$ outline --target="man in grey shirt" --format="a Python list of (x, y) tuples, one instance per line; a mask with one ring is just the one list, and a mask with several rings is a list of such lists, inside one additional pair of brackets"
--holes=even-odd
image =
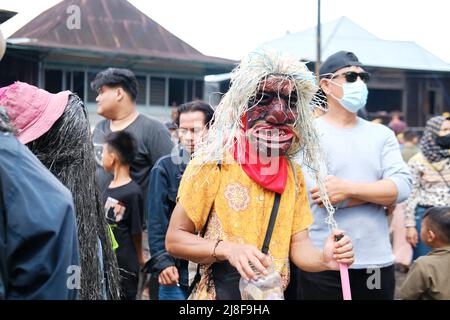
[[(326, 114), (315, 120), (315, 125), (319, 133), (321, 145), (326, 157), (327, 167), (326, 189), (331, 202), (336, 209), (335, 219), (340, 229), (344, 230), (353, 240), (355, 256), (355, 262), (349, 271), (353, 299), (393, 299), (395, 287), (394, 268), (394, 259), (389, 239), (389, 231), (385, 207), (405, 200), (411, 191), (411, 178), (408, 168), (402, 159), (398, 143), (392, 131), (387, 127), (369, 122), (357, 116), (357, 111), (365, 106), (368, 93), (366, 82), (369, 77), (354, 54), (350, 52), (341, 51), (329, 57), (323, 64), (320, 71), (321, 75), (320, 86), (327, 100), (328, 110)], [(313, 273), (298, 271), (298, 292), (301, 299), (342, 299), (339, 271), (332, 271)], [(329, 230), (325, 221), (327, 213), (323, 206), (318, 190), (308, 173), (308, 169), (304, 168), (306, 181), (310, 191), (312, 208), (315, 222), (310, 228), (310, 237), (316, 246), (322, 247)], [(297, 160), (302, 164), (301, 155)]]
[[(93, 135), (97, 164), (97, 171), (100, 181), (100, 187), (102, 191), (106, 189), (112, 180), (112, 175), (107, 173), (103, 170), (101, 158), (104, 139), (109, 133), (123, 130), (132, 134), (136, 140), (137, 144), (137, 153), (135, 159), (131, 165), (130, 172), (131, 176), (140, 186), (145, 199), (147, 199), (148, 183), (151, 169), (158, 159), (170, 153), (173, 146), (169, 132), (163, 124), (157, 120), (138, 113), (135, 102), (138, 92), (138, 82), (133, 72), (127, 69), (120, 69), (110, 68), (97, 74), (95, 79), (91, 84), (92, 89), (99, 93), (96, 99), (97, 105), (97, 113), (107, 119), (98, 123), (94, 130)], [(146, 207), (146, 203), (144, 199), (144, 212)], [(141, 216), (144, 216), (142, 211)]]

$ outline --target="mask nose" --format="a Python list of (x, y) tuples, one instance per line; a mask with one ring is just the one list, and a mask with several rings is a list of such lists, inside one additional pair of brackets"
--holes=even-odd
[(281, 124), (293, 121), (294, 119), (292, 114), (293, 113), (288, 110), (286, 101), (282, 99), (276, 99), (276, 100), (272, 105), (269, 112), (268, 113), (265, 120), (270, 123), (275, 124)]

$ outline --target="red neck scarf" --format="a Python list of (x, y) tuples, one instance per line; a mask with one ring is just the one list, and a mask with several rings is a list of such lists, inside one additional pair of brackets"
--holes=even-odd
[(234, 159), (239, 162), (245, 173), (254, 181), (261, 186), (271, 191), (281, 194), (283, 193), (287, 182), (288, 168), (287, 159), (283, 156), (272, 157), (268, 158), (268, 163), (263, 163), (255, 150), (251, 147), (250, 147), (248, 139), (243, 138), (243, 144), (242, 144), (245, 149), (238, 153), (238, 146), (235, 142), (233, 153)]

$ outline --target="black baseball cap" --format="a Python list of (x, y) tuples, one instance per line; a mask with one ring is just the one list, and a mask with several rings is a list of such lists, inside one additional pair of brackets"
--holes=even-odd
[(320, 67), (320, 77), (326, 77), (330, 74), (334, 73), (338, 70), (346, 67), (353, 66), (362, 66), (355, 54), (351, 52), (345, 51), (340, 51), (335, 53), (329, 57), (324, 61)]

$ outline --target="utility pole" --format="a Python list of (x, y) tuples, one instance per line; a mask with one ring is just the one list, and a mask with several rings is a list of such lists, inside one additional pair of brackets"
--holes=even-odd
[(315, 70), (317, 81), (319, 81), (319, 72), (321, 60), (321, 9), (321, 0), (317, 0), (317, 23), (316, 46), (317, 44), (316, 51), (316, 57)]

